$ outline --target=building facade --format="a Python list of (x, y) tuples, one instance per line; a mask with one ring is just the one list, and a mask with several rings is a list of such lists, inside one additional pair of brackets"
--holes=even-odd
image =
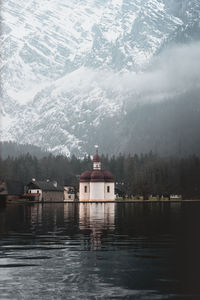
[(64, 200), (67, 201), (75, 201), (76, 197), (75, 188), (72, 186), (64, 186)]
[(93, 170), (88, 170), (82, 173), (80, 177), (79, 192), (79, 200), (82, 201), (111, 201), (115, 200), (115, 192), (114, 194), (115, 188), (114, 178), (113, 176), (109, 171), (103, 170), (101, 168), (101, 161), (97, 151), (96, 155), (93, 158)]
[(32, 195), (37, 195), (37, 200), (45, 202), (59, 202), (64, 200), (64, 188), (59, 185), (58, 185), (56, 181), (48, 181), (50, 180), (44, 181), (37, 181), (34, 179), (33, 178), (31, 182), (27, 184), (27, 190), (26, 197), (31, 199), (32, 197)]

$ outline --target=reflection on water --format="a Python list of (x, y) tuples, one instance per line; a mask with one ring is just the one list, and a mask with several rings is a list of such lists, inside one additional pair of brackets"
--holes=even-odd
[(199, 237), (200, 223), (200, 203), (128, 203), (124, 204), (104, 203), (70, 203), (62, 204), (10, 205), (0, 208), (0, 299), (151, 299), (200, 299), (200, 241)]
[(109, 232), (113, 231), (114, 229), (115, 204), (114, 203), (106, 204), (88, 204), (80, 203), (79, 208), (79, 227), (82, 233), (89, 233), (90, 237), (89, 242), (87, 242), (86, 247), (87, 249), (96, 250), (101, 250), (102, 248), (102, 242), (101, 242), (104, 236)]

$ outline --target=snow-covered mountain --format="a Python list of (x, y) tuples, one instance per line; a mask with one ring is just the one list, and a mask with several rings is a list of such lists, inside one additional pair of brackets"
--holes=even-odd
[(148, 66), (152, 64), (157, 55), (174, 43), (192, 41), (199, 38), (200, 32), (200, 2), (196, 0), (81, 0), (62, 1), (58, 0), (35, 0), (31, 1), (23, 0), (14, 1), (8, 0), (1, 5), (2, 29), (2, 43), (3, 49), (1, 59), (2, 98), (1, 112), (2, 116), (1, 140), (13, 140), (23, 143), (31, 143), (55, 152), (82, 154), (90, 149), (90, 145), (96, 141), (96, 134), (103, 135), (98, 129), (111, 118), (118, 122), (126, 112), (126, 102), (138, 94), (132, 85), (139, 80), (133, 78), (146, 74)]

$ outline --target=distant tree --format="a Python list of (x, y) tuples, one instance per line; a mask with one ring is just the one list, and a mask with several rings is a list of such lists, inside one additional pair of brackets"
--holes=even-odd
[[(109, 157), (102, 154), (102, 162), (103, 168), (111, 171), (115, 178), (116, 186), (123, 195), (127, 194), (130, 198), (133, 195), (142, 195), (146, 198), (151, 194), (161, 195), (166, 194), (181, 194), (186, 198), (200, 198), (200, 157), (196, 155), (183, 158), (173, 157), (160, 157), (150, 152), (150, 153), (138, 155), (121, 155)], [(75, 185), (78, 189), (78, 184), (79, 176), (84, 170), (92, 168), (92, 161), (90, 156), (85, 156), (82, 160), (74, 156), (70, 158), (61, 155), (55, 156), (51, 154), (45, 157), (38, 158), (29, 153), (16, 157), (8, 157), (4, 159), (0, 158), (0, 180), (11, 179), (20, 180), (25, 184), (33, 178), (40, 180), (48, 179), (57, 180), (60, 184)]]

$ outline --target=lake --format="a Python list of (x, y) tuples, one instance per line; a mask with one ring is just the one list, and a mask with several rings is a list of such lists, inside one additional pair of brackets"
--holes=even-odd
[(9, 204), (5, 207), (0, 207), (0, 299), (119, 299), (200, 299), (200, 203), (196, 202), (186, 203), (168, 203), (76, 203), (54, 204)]

